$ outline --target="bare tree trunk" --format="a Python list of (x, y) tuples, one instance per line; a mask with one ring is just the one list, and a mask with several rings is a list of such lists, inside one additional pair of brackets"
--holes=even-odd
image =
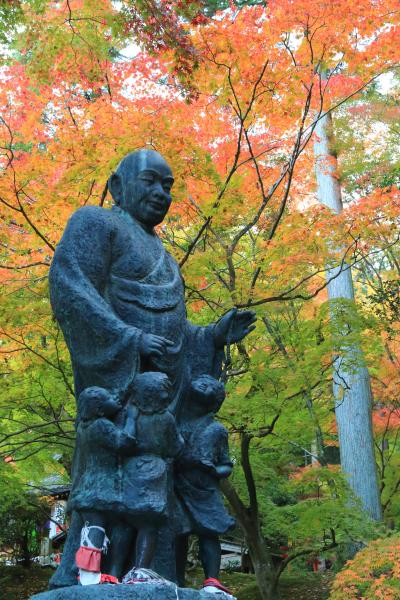
[[(245, 505), (230, 482), (226, 480), (222, 482), (221, 487), (243, 532), (255, 573), (258, 589), (263, 600), (279, 600), (278, 580), (282, 570), (275, 564), (271, 553), (262, 534), (257, 492), (250, 459), (250, 446), (253, 436), (245, 431), (241, 431), (240, 437), (241, 441), (241, 463), (249, 497), (249, 506)], [(278, 417), (269, 425), (269, 431), (271, 432)]]
[(280, 596), (278, 586), (279, 576), (260, 530), (257, 526), (249, 523), (245, 533), (245, 538), (254, 569), (258, 587), (263, 600), (279, 600)]
[(26, 529), (27, 530), (25, 530), (21, 541), (22, 563), (23, 567), (28, 568), (32, 567), (31, 566), (31, 560), (32, 558), (31, 553), (29, 547), (30, 529), (28, 525)]
[[(374, 450), (371, 412), (372, 398), (369, 375), (361, 348), (353, 342), (344, 347), (344, 353), (334, 375), (335, 410), (338, 430), (342, 470), (348, 476), (349, 484), (365, 509), (373, 519), (380, 520), (382, 515)], [(314, 144), (315, 166), (319, 202), (338, 214), (343, 210), (340, 184), (337, 169), (337, 159), (331, 149), (332, 127), (332, 118), (330, 112), (319, 121), (315, 131), (317, 136)], [(328, 296), (330, 301), (345, 299), (354, 303), (354, 292), (351, 269), (342, 265), (331, 267), (327, 273), (328, 281)]]
[(274, 563), (270, 552), (262, 535), (258, 518), (249, 507), (244, 505), (233, 486), (227, 479), (221, 482), (221, 487), (243, 532), (246, 544), (249, 550), (250, 557), (254, 568), (257, 584), (262, 600), (279, 600), (278, 582), (280, 573)]

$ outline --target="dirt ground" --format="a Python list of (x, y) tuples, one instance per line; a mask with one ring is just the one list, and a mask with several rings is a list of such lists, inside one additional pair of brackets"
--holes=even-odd
[[(50, 568), (41, 568), (36, 566), (26, 569), (19, 567), (0, 567), (0, 600), (28, 600), (32, 594), (47, 590), (47, 582), (53, 572)], [(283, 576), (281, 584), (281, 600), (325, 600), (329, 598), (329, 586), (332, 579), (332, 573), (322, 574), (307, 572), (301, 575), (288, 574)], [(237, 596), (238, 600), (260, 600), (253, 574), (233, 573), (222, 573), (221, 578), (222, 582)], [(188, 576), (188, 585), (199, 588), (202, 580), (200, 572)]]
[[(327, 600), (329, 597), (329, 587), (334, 575), (330, 572), (324, 573), (314, 573), (309, 571), (299, 574), (293, 574), (287, 573), (282, 575), (280, 587), (281, 600)], [(234, 594), (238, 600), (260, 600), (261, 598), (258, 591), (254, 575), (249, 575), (241, 573), (223, 573), (221, 575), (221, 580)], [(202, 580), (200, 575), (187, 581), (193, 588), (200, 588)]]

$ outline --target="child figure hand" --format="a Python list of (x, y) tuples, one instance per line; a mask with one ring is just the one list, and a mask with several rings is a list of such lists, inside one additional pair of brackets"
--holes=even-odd
[(197, 459), (195, 462), (196, 466), (197, 466), (204, 471), (214, 476), (217, 476), (217, 473), (215, 465), (210, 461), (201, 459)]
[(230, 476), (230, 475), (232, 471), (232, 465), (222, 464), (221, 465), (217, 465), (215, 468), (216, 474), (219, 479), (224, 479)]

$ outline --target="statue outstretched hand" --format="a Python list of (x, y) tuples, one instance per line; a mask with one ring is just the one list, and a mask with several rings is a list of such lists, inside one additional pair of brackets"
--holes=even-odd
[(215, 325), (214, 334), (215, 344), (217, 348), (223, 348), (228, 343), (236, 343), (240, 341), (256, 328), (254, 324), (257, 318), (255, 312), (249, 310), (239, 312), (237, 308), (233, 308), (224, 315), (221, 318)]

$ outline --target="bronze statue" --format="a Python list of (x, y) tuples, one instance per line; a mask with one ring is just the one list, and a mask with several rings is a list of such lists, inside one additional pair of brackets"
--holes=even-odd
[[(82, 207), (72, 215), (55, 253), (49, 276), (51, 303), (69, 349), (73, 368), (76, 398), (86, 389), (96, 386), (121, 399), (121, 409), (114, 417), (116, 427), (124, 427), (128, 418), (129, 392), (138, 374), (151, 371), (165, 373), (170, 383), (170, 412), (178, 416), (183, 407), (192, 381), (203, 373), (218, 378), (221, 372), (224, 344), (239, 342), (254, 328), (255, 314), (251, 311), (231, 310), (218, 321), (205, 327), (194, 326), (186, 318), (183, 281), (176, 261), (165, 249), (154, 228), (164, 220), (171, 203), (172, 171), (160, 154), (151, 150), (140, 150), (126, 155), (108, 181), (108, 187), (115, 203), (111, 210), (93, 206)], [(84, 524), (78, 512), (74, 511), (62, 562), (51, 582), (52, 588), (76, 584), (75, 554), (79, 547), (81, 530)], [(158, 546), (154, 563), (156, 570), (169, 579), (175, 579), (175, 565), (171, 563), (176, 527), (172, 526)], [(125, 547), (126, 569), (130, 566), (125, 531), (114, 527), (114, 546)], [(79, 460), (74, 463), (73, 481), (79, 480), (81, 473)], [(172, 496), (172, 464), (167, 473)], [(108, 564), (108, 571), (113, 570), (113, 564)]]

